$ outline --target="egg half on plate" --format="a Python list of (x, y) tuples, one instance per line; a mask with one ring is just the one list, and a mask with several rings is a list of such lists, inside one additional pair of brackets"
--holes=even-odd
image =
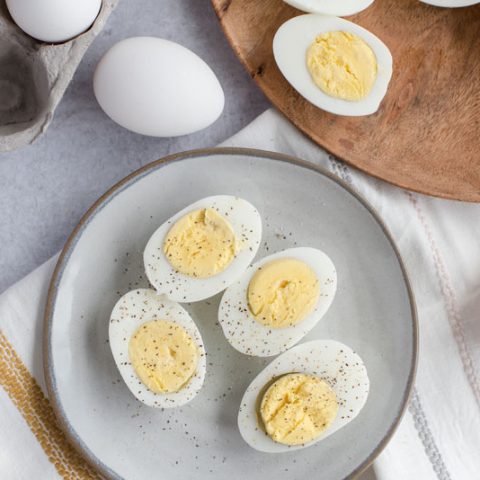
[(202, 199), (186, 207), (161, 225), (153, 234), (149, 240), (144, 251), (144, 264), (147, 277), (158, 293), (166, 295), (171, 300), (181, 302), (193, 302), (205, 299), (219, 293), (240, 277), (253, 259), (260, 244), (262, 233), (261, 216), (254, 206), (242, 198), (225, 195), (218, 195)]
[(324, 0), (284, 0), (284, 2), (296, 8), (305, 12), (327, 14), (325, 15), (343, 16), (352, 15), (365, 9), (371, 5), (374, 0), (344, 0), (340, 1)]
[(228, 341), (237, 350), (247, 355), (266, 357), (283, 352), (295, 344), (314, 327), (330, 307), (336, 292), (337, 278), (335, 267), (330, 258), (323, 252), (317, 249), (308, 247), (299, 247), (285, 250), (263, 258), (249, 267), (245, 273), (224, 292), (219, 308), (219, 322)]
[(369, 380), (366, 368), (361, 358), (347, 346), (339, 342), (331, 340), (317, 340), (298, 345), (278, 357), (259, 373), (246, 390), (241, 402), (238, 417), (238, 424), (241, 435), (251, 447), (262, 452), (277, 453), (295, 450), (310, 446), (324, 439), (349, 423), (357, 416), (365, 404), (369, 393)]
[(337, 17), (315, 14), (308, 14), (295, 17), (284, 23), (276, 32), (273, 42), (273, 52), (277, 65), (286, 79), (299, 94), (314, 105), (330, 113), (347, 116), (359, 116), (372, 114), (377, 111), (387, 91), (392, 74), (392, 57), (387, 46), (372, 33), (356, 24)]
[(171, 408), (181, 406), (192, 400), (200, 390), (204, 381), (206, 370), (206, 356), (201, 334), (189, 314), (178, 304), (158, 295), (152, 289), (138, 289), (127, 293), (119, 299), (113, 309), (109, 324), (109, 342), (117, 366), (124, 381), (135, 397), (148, 406), (160, 408)]

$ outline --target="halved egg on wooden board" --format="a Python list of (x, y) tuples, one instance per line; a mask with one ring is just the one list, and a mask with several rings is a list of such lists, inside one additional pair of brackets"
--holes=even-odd
[(338, 17), (316, 14), (308, 14), (294, 17), (283, 24), (276, 33), (273, 42), (273, 51), (276, 62), (282, 74), (297, 92), (314, 105), (330, 113), (347, 116), (360, 116), (373, 114), (377, 111), (387, 91), (392, 74), (392, 56), (387, 46), (372, 33), (356, 24)]
[(297, 345), (275, 359), (251, 382), (241, 401), (238, 417), (238, 426), (243, 439), (253, 448), (262, 452), (277, 453), (296, 450), (310, 446), (326, 438), (351, 422), (361, 411), (367, 400), (370, 384), (366, 368), (360, 356), (347, 346), (334, 340), (316, 340)]
[(369, 7), (375, 0), (344, 0), (340, 1), (328, 0), (284, 0), (284, 2), (302, 11), (312, 13), (318, 13), (337, 16), (346, 16), (355, 14)]
[(474, 5), (480, 3), (478, 0), (419, 0), (425, 3), (434, 6), (449, 8), (457, 8), (469, 6)]

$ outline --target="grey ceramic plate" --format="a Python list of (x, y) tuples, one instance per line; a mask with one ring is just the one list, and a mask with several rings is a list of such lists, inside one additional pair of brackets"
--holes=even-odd
[[(109, 478), (142, 479), (206, 478), (213, 479), (267, 478), (290, 479), (308, 475), (312, 478), (334, 480), (355, 475), (369, 464), (387, 442), (403, 413), (413, 382), (417, 351), (417, 334), (415, 310), (409, 285), (397, 250), (375, 213), (347, 186), (323, 170), (282, 155), (250, 150), (219, 149), (180, 154), (144, 167), (111, 189), (88, 211), (68, 241), (53, 276), (45, 317), (45, 369), (49, 395), (65, 432), (84, 457)], [(269, 360), (243, 356), (228, 345), (216, 320), (219, 297), (187, 306), (202, 333), (208, 354), (206, 383), (199, 395), (184, 408), (162, 411), (151, 409), (137, 402), (121, 380), (107, 342), (109, 313), (120, 295), (133, 288), (148, 285), (142, 269), (142, 251), (151, 233), (175, 212), (202, 197), (217, 194), (234, 194), (246, 198), (258, 208), (264, 220), (264, 244), (256, 257), (295, 245), (319, 247), (333, 259), (338, 273), (338, 292), (329, 312), (305, 339), (332, 338), (348, 344), (363, 357), (372, 383), (368, 402), (358, 417), (341, 431), (312, 447), (284, 454), (263, 454), (251, 449), (242, 439), (237, 429), (237, 412), (244, 389)]]

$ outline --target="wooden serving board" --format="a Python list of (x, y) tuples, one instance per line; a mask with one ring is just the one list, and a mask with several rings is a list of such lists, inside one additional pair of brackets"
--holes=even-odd
[(304, 100), (288, 83), (277, 68), (272, 51), (273, 36), (280, 25), (291, 17), (302, 13), (279, 0), (211, 0), (227, 37), (238, 56), (258, 84), (275, 106), (308, 136), (331, 153), (371, 175), (408, 189), (436, 196), (467, 201), (480, 202), (480, 4), (472, 7), (456, 9), (444, 9), (426, 5), (416, 0), (376, 0), (372, 6), (349, 19), (363, 26), (378, 36), (391, 50), (394, 61), (394, 72), (387, 95), (377, 113), (366, 117), (342, 117), (324, 112)]

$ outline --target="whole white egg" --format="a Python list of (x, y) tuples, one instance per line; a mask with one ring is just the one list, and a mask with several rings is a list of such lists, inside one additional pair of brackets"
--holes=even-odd
[(65, 42), (82, 33), (90, 27), (96, 18), (101, 8), (101, 0), (6, 0), (7, 7), (15, 23), (25, 32), (36, 39), (46, 42), (53, 43)]
[[(166, 221), (155, 231), (149, 240), (144, 251), (144, 263), (146, 275), (158, 294), (163, 294), (172, 300), (180, 302), (193, 302), (205, 299), (217, 294), (229, 286), (243, 274), (257, 253), (260, 244), (262, 233), (261, 217), (257, 209), (247, 201), (238, 197), (226, 195), (217, 195), (204, 198), (186, 207)], [(213, 209), (229, 223), (238, 241), (238, 250), (230, 264), (223, 271), (207, 278), (196, 278), (180, 272), (170, 263), (164, 251), (165, 238), (175, 222), (186, 215), (200, 209)]]
[[(249, 267), (245, 273), (225, 291), (220, 304), (218, 317), (219, 322), (228, 341), (234, 348), (242, 353), (252, 356), (266, 357), (276, 355), (287, 350), (301, 340), (318, 322), (325, 314), (329, 308), (335, 296), (337, 285), (337, 277), (335, 267), (328, 255), (318, 249), (307, 247), (299, 247), (285, 250), (265, 257)], [(296, 259), (308, 265), (318, 280), (320, 294), (312, 311), (301, 321), (295, 325), (284, 328), (272, 328), (257, 322), (250, 310), (247, 295), (248, 288), (251, 280), (257, 271), (270, 262), (281, 259)]]
[[(201, 389), (204, 381), (206, 370), (206, 355), (201, 335), (195, 323), (188, 313), (178, 304), (158, 295), (152, 289), (138, 289), (127, 293), (119, 299), (112, 311), (109, 326), (109, 341), (115, 362), (125, 383), (135, 397), (144, 404), (156, 408), (174, 408), (185, 404), (193, 399)], [(152, 320), (165, 320), (176, 323), (186, 331), (195, 342), (198, 354), (198, 360), (195, 373), (185, 386), (177, 392), (165, 393), (155, 393), (144, 384), (137, 375), (131, 363), (129, 356), (129, 343), (131, 338), (140, 326)]]
[(302, 11), (312, 13), (318, 13), (337, 16), (346, 16), (355, 14), (365, 9), (372, 4), (374, 0), (343, 0), (340, 2), (329, 0), (284, 0), (284, 2)]
[[(324, 439), (349, 423), (358, 415), (365, 404), (368, 396), (370, 384), (366, 368), (360, 356), (347, 346), (337, 341), (331, 340), (315, 340), (298, 345), (279, 356), (260, 372), (247, 388), (240, 405), (238, 417), (238, 427), (243, 438), (251, 447), (262, 452), (277, 453), (295, 450), (310, 446)], [(289, 445), (277, 443), (266, 434), (259, 424), (257, 408), (260, 402), (260, 395), (265, 391), (265, 387), (275, 379), (290, 373), (302, 373), (316, 376), (326, 382), (335, 393), (339, 408), (336, 416), (331, 425), (317, 438), (310, 442), (300, 445)]]
[(198, 56), (188, 49), (174, 42), (154, 37), (134, 37), (119, 42), (109, 49), (97, 65), (93, 81), (94, 92), (100, 106), (109, 117), (123, 127), (140, 134), (161, 137), (169, 137), (189, 134), (205, 128), (218, 119), (224, 108), (224, 93), (216, 76), (209, 66)]
[[(294, 17), (283, 24), (276, 32), (273, 43), (273, 51), (276, 62), (280, 70), (286, 79), (298, 93), (311, 103), (325, 111), (339, 115), (350, 116), (359, 116), (372, 114), (376, 112), (387, 91), (392, 74), (392, 56), (386, 45), (371, 32), (352, 22), (334, 16), (315, 14), (308, 14)], [(377, 74), (371, 90), (366, 97), (356, 101), (351, 101), (333, 97), (323, 92), (314, 82), (307, 67), (306, 54), (310, 46), (317, 36), (321, 34), (336, 31), (346, 32), (360, 37), (371, 49), (376, 59), (377, 67)]]

